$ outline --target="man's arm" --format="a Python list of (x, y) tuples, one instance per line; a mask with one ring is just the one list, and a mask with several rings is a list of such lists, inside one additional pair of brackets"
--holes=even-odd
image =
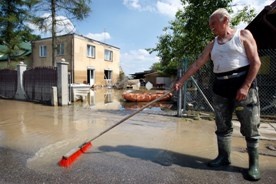
[(246, 78), (242, 86), (238, 91), (236, 97), (237, 100), (241, 100), (245, 99), (247, 95), (251, 85), (253, 81), (256, 77), (261, 65), (261, 62), (258, 53), (257, 46), (255, 40), (253, 36), (249, 30), (241, 30), (241, 40), (243, 43), (248, 59), (250, 63), (250, 67)]
[(177, 82), (175, 83), (174, 88), (176, 90), (178, 90), (183, 86), (184, 82), (197, 72), (203, 65), (208, 62), (210, 58), (210, 54), (213, 47), (213, 41), (207, 45), (203, 51), (200, 56), (189, 68)]

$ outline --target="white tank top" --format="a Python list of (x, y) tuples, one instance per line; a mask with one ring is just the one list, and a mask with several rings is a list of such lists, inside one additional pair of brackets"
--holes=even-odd
[(249, 61), (246, 55), (246, 53), (243, 45), (240, 39), (240, 30), (237, 30), (232, 38), (227, 42), (223, 44), (219, 44), (217, 40), (217, 37), (215, 38), (213, 48), (211, 52), (211, 58), (213, 62), (214, 66), (213, 71), (215, 73), (221, 73), (230, 71), (249, 65)]

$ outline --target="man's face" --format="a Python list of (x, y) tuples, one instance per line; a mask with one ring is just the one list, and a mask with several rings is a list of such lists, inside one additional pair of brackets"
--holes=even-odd
[(209, 26), (214, 35), (216, 35), (216, 37), (219, 33), (220, 32), (223, 30), (223, 21), (220, 21), (220, 16), (218, 15), (214, 15), (210, 18), (209, 22)]

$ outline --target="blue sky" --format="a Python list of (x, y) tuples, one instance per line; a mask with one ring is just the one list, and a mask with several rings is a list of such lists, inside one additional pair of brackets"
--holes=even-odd
[[(127, 75), (148, 70), (152, 64), (159, 61), (155, 54), (156, 53), (150, 54), (144, 49), (155, 47), (159, 36), (163, 34), (163, 28), (169, 25), (169, 21), (173, 20), (176, 11), (182, 7), (180, 0), (92, 0), (92, 11), (88, 18), (80, 22), (74, 22), (74, 30), (77, 33), (91, 38), (120, 48), (121, 52), (121, 65), (123, 70)], [(267, 5), (271, 4), (275, 0), (254, 0), (254, 6), (251, 0), (233, 0), (232, 3), (236, 5), (237, 10), (245, 5), (249, 5), (256, 9), (257, 14)], [(69, 27), (72, 25), (67, 19), (66, 26)], [(244, 27), (246, 25), (241, 24), (240, 27)], [(73, 28), (68, 28), (68, 30), (72, 30)]]
[[(125, 73), (129, 74), (146, 70), (155, 62), (158, 62), (158, 58), (154, 55), (150, 55), (145, 49), (154, 47), (157, 42), (157, 36), (161, 35), (164, 27), (167, 26), (169, 21), (173, 19), (174, 14), (177, 9), (171, 15), (160, 12), (156, 7), (156, 1), (149, 0), (139, 1), (108, 0), (107, 0), (92, 0), (92, 12), (89, 18), (88, 18), (83, 21), (76, 24), (77, 33), (79, 33), (118, 47), (121, 49), (121, 65)], [(178, 1), (178, 5), (173, 6), (175, 7), (180, 6), (180, 2)]]

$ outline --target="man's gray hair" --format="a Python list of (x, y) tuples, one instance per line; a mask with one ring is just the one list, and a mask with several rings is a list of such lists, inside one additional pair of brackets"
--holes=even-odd
[(228, 19), (228, 23), (232, 22), (231, 21), (231, 17), (227, 10), (224, 8), (220, 8), (216, 10), (210, 15), (209, 20), (212, 16), (217, 15), (221, 16), (220, 17), (219, 19), (221, 20), (219, 21), (223, 21), (224, 16), (225, 17)]

